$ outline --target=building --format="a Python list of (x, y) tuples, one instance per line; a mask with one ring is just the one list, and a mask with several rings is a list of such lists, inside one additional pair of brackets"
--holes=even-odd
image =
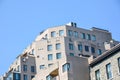
[(120, 44), (117, 45), (109, 50), (110, 51), (107, 51), (92, 61), (90, 65), (90, 72), (91, 80), (120, 80)]
[(9, 74), (12, 74), (12, 80), (17, 80), (16, 79), (14, 79), (14, 75), (17, 76), (21, 80), (90, 80), (89, 65), (88, 57), (93, 56), (93, 58), (96, 58), (97, 57), (107, 50), (109, 50), (118, 43), (117, 41), (113, 40), (110, 32), (109, 31), (93, 27), (91, 30), (88, 30), (77, 27), (77, 24), (72, 22), (71, 23), (61, 26), (50, 28), (49, 28), (46, 30), (41, 32), (37, 37), (33, 43), (25, 49), (21, 55), (17, 57), (17, 59), (11, 66), (8, 72), (5, 77), (8, 78), (9, 78)]

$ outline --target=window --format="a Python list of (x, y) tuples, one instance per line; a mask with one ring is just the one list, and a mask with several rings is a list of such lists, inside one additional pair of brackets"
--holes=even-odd
[(44, 69), (45, 67), (45, 65), (40, 65), (40, 69)]
[(59, 30), (59, 36), (63, 36), (64, 34), (64, 30)]
[(53, 60), (53, 55), (52, 54), (48, 54), (48, 60)]
[(48, 51), (51, 51), (52, 49), (52, 45), (48, 45), (47, 48)]
[(31, 80), (36, 76), (32, 75), (31, 78)]
[(96, 80), (100, 80), (100, 70), (96, 70), (95, 73)]
[(69, 48), (70, 50), (74, 50), (74, 48), (73, 44), (69, 43)]
[(72, 30), (68, 30), (68, 35), (71, 36), (73, 35)]
[(18, 73), (20, 70), (20, 66), (18, 64), (17, 69)]
[(93, 47), (91, 47), (91, 52), (94, 53), (95, 53), (95, 48)]
[(98, 55), (101, 55), (102, 53), (101, 49), (98, 49), (97, 51)]
[(81, 38), (84, 39), (86, 38), (85, 33), (81, 33)]
[(35, 66), (31, 66), (31, 72), (35, 72)]
[(61, 57), (61, 53), (56, 53), (56, 59), (60, 59)]
[(50, 63), (52, 64), (48, 64), (48, 67), (50, 67), (54, 64)]
[(70, 56), (74, 56), (74, 53), (70, 53)]
[(34, 49), (32, 49), (32, 54), (34, 54)]
[(54, 31), (52, 32), (51, 33), (51, 37), (55, 37), (56, 36), (56, 32)]
[(56, 46), (56, 50), (60, 49), (61, 48), (61, 44), (59, 43), (57, 43)]
[(111, 64), (110, 63), (106, 65), (106, 69), (107, 79), (111, 79), (112, 77)]
[(89, 52), (89, 46), (85, 46), (85, 51)]
[(120, 74), (120, 56), (118, 59), (118, 64), (119, 72)]
[(71, 70), (70, 69), (70, 63), (67, 63), (62, 66), (63, 72)]
[(23, 65), (23, 71), (25, 71), (26, 73), (27, 69), (27, 65)]
[(90, 34), (87, 34), (86, 38), (87, 40), (91, 40), (91, 38)]
[(46, 80), (52, 80), (52, 76), (48, 75), (46, 78)]
[(78, 38), (78, 32), (74, 31), (74, 37)]
[(82, 51), (82, 44), (78, 44), (78, 50), (81, 51)]
[(28, 80), (28, 76), (24, 74), (23, 76), (23, 80)]
[[(13, 80), (21, 80), (20, 74), (18, 73), (13, 73)], [(11, 80), (11, 79), (10, 78), (10, 80)]]
[(96, 41), (96, 36), (95, 35), (91, 35), (93, 36), (91, 37), (92, 41)]

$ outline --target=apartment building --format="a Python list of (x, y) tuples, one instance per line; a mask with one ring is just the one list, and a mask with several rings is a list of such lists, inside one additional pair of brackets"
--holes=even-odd
[(11, 65), (8, 72), (6, 74), (5, 72), (4, 79), (2, 80), (33, 80), (31, 79), (35, 76), (36, 72), (36, 69), (35, 58), (32, 51), (31, 53), (29, 52), (30, 53), (24, 52), (24, 54), (20, 54), (16, 59), (12, 65), (11, 63)]
[(90, 65), (90, 72), (91, 80), (120, 80), (120, 44), (117, 45), (109, 50), (110, 51), (107, 51), (92, 61)]
[[(118, 43), (117, 41), (113, 40), (110, 32), (109, 31), (93, 27), (91, 30), (89, 30), (77, 27), (77, 24), (72, 22), (71, 23), (61, 26), (50, 28), (49, 28), (46, 30), (41, 32), (40, 35), (38, 35), (34, 42), (29, 46), (23, 52), (11, 66), (8, 72), (5, 77), (8, 78), (12, 78), (11, 80), (90, 80), (89, 65), (88, 57), (92, 56), (95, 58), (97, 57), (107, 50), (109, 50)], [(13, 74), (12, 75), (12, 77), (9, 76), (8, 73)], [(16, 78), (17, 75), (17, 79), (12, 79), (15, 77)], [(16, 63), (17, 60), (17, 65)], [(33, 68), (31, 67), (34, 66)], [(35, 70), (30, 70), (33, 69)]]

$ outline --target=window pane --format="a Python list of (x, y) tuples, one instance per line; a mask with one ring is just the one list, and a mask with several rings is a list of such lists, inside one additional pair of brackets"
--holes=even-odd
[(102, 53), (101, 49), (98, 49), (97, 53), (99, 54), (97, 55), (101, 55)]
[(95, 48), (93, 47), (91, 47), (91, 52), (94, 53), (95, 53)]
[(56, 55), (56, 59), (60, 59), (61, 57), (61, 53), (57, 53)]
[(49, 74), (46, 78), (46, 80), (52, 80), (52, 78)]
[(40, 69), (44, 69), (45, 67), (45, 65), (40, 65)]
[(62, 66), (63, 72), (71, 70), (70, 69), (70, 63), (67, 63)]
[(85, 51), (89, 52), (89, 46), (85, 46)]
[(69, 48), (70, 50), (74, 50), (74, 48), (73, 44), (69, 43)]
[(31, 66), (31, 72), (35, 72), (35, 67), (33, 66)]
[(59, 36), (63, 36), (64, 35), (64, 31), (62, 30), (59, 31)]
[(23, 77), (24, 79), (22, 80), (28, 80), (28, 79), (27, 75), (24, 75)]
[(71, 36), (72, 36), (73, 32), (72, 34), (72, 30), (68, 30), (68, 35)]
[(82, 51), (82, 44), (78, 44), (78, 50), (81, 51)]
[(112, 73), (111, 68), (111, 64), (110, 63), (106, 65), (106, 68), (107, 78), (110, 79), (112, 78)]
[(53, 55), (52, 54), (48, 54), (48, 60), (53, 60)]
[(23, 65), (23, 71), (25, 71), (26, 73), (27, 69), (27, 65)]
[(96, 80), (100, 80), (100, 70), (96, 70), (98, 71), (95, 71), (95, 74)]
[(87, 34), (86, 38), (87, 40), (91, 40), (91, 38), (90, 34)]
[(31, 76), (31, 80), (35, 77), (36, 76)]
[(55, 37), (56, 36), (56, 32), (54, 31), (52, 32), (51, 33), (51, 37)]
[(94, 35), (92, 35), (92, 41), (96, 41), (96, 36)]
[(84, 39), (86, 38), (85, 33), (81, 33), (81, 38)]
[(61, 45), (59, 42), (57, 45), (56, 43), (56, 50), (60, 49)]
[(70, 53), (70, 56), (74, 56), (74, 53)]
[(52, 49), (52, 45), (48, 45), (47, 48), (48, 51), (51, 51)]
[(120, 72), (120, 58), (118, 58), (118, 62), (119, 74)]
[(74, 37), (78, 37), (78, 32), (74, 31)]

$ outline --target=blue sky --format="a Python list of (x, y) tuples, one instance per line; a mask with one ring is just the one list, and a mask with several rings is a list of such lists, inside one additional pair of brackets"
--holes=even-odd
[(0, 75), (1, 75), (7, 71), (9, 66), (22, 51), (34, 40), (39, 33), (41, 31), (49, 27), (63, 25), (71, 21), (75, 22), (79, 25), (77, 26), (88, 29), (92, 27), (96, 27), (106, 29), (110, 31), (112, 33), (113, 39), (120, 41), (120, 0), (0, 0), (0, 45)]

